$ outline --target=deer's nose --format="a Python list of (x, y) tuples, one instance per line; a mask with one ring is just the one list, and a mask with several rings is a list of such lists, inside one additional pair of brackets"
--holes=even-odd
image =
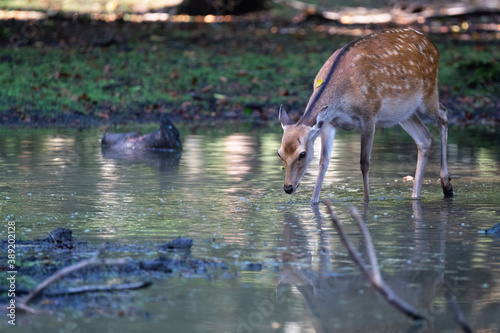
[(291, 185), (284, 185), (283, 190), (284, 188), (284, 191), (288, 194), (292, 194), (293, 192), (293, 186)]

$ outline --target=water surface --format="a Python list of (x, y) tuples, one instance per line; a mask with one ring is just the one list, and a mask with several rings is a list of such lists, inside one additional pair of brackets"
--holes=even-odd
[[(101, 130), (0, 130), (0, 218), (5, 225), (0, 232), (0, 238), (6, 238), (6, 221), (16, 221), (17, 237), (31, 239), (44, 236), (56, 227), (72, 228), (75, 237), (98, 244), (106, 241), (155, 247), (177, 236), (193, 238), (192, 256), (227, 262), (231, 274), (158, 279), (150, 289), (129, 293), (135, 304), (133, 315), (123, 317), (99, 313), (98, 306), (90, 315), (67, 308), (55, 317), (19, 317), (17, 330), (28, 331), (108, 332), (157, 330), (175, 332), (342, 332), (408, 331), (413, 325), (376, 295), (349, 258), (329, 220), (324, 205), (313, 206), (309, 203), (317, 173), (317, 158), (313, 162), (297, 194), (290, 196), (282, 191), (284, 172), (276, 155), (281, 135), (279, 128), (260, 130), (235, 128), (194, 133), (181, 129), (184, 150), (182, 154), (161, 152), (116, 154), (100, 149)], [(456, 196), (453, 200), (443, 200), (439, 180), (439, 137), (435, 138), (420, 201), (410, 200), (412, 183), (403, 181), (405, 176), (415, 174), (416, 149), (411, 139), (400, 129), (377, 131), (372, 156), (370, 175), (372, 200), (368, 206), (363, 205), (361, 175), (359, 169), (359, 134), (342, 132), (337, 137), (321, 197), (331, 199), (337, 213), (361, 252), (365, 247), (348, 212), (348, 205), (354, 205), (364, 214), (372, 235), (385, 279), (398, 294), (431, 319), (420, 331), (459, 332), (443, 290), (451, 289), (473, 328), (498, 332), (500, 325), (500, 241), (477, 232), (500, 222), (499, 166), (500, 156), (498, 133), (491, 129), (472, 129), (450, 128), (449, 169)], [(245, 271), (246, 263), (261, 263), (263, 270)]]

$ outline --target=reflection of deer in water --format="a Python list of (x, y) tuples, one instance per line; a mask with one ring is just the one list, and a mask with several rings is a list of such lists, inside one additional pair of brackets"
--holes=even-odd
[[(372, 330), (404, 331), (409, 328), (408, 319), (388, 304), (370, 285), (362, 275), (332, 275), (327, 233), (322, 229), (323, 224), (319, 207), (315, 204), (313, 208), (317, 225), (319, 231), (317, 245), (320, 250), (318, 268), (312, 269), (312, 258), (309, 241), (310, 237), (305, 231), (299, 217), (287, 212), (284, 216), (284, 246), (287, 250), (282, 253), (283, 266), (282, 275), (277, 287), (278, 297), (282, 297), (288, 286), (294, 286), (301, 294), (314, 318), (313, 324), (317, 332), (350, 331), (366, 332), (367, 326)], [(434, 300), (441, 288), (444, 278), (444, 248), (446, 232), (445, 228), (450, 207), (443, 207), (439, 216), (440, 226), (429, 230), (421, 227), (423, 223), (420, 202), (412, 202), (416, 233), (413, 252), (408, 260), (409, 265), (402, 267), (395, 275), (384, 275), (384, 280), (399, 296), (422, 311), (426, 315), (432, 315)], [(430, 260), (434, 263), (429, 270)], [(405, 240), (404, 246), (409, 247)], [(360, 244), (361, 250), (364, 244)]]

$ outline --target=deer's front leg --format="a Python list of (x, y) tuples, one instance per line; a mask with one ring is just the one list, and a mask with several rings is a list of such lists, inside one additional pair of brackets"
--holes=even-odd
[(421, 121), (417, 114), (415, 114), (407, 120), (405, 120), (399, 123), (403, 128), (414, 140), (418, 149), (418, 154), (417, 165), (413, 187), (412, 196), (413, 199), (419, 199), (424, 175), (424, 171), (428, 158), (432, 141), (432, 136), (430, 132)]
[(311, 202), (315, 203), (319, 201), (319, 196), (326, 172), (328, 168), (332, 149), (335, 135), (336, 131), (336, 128), (329, 124), (327, 126), (325, 123), (324, 127), (325, 127), (321, 133), (321, 145), (322, 143), (318, 175), (317, 180), (312, 197)]

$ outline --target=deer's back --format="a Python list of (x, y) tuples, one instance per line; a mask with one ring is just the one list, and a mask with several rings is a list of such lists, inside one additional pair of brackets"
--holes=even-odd
[[(317, 102), (314, 108), (318, 110), (332, 104), (337, 112), (343, 113), (342, 117), (376, 117), (379, 125), (391, 125), (409, 117), (415, 109), (421, 108), (430, 99), (437, 99), (437, 78), (439, 59), (439, 53), (436, 47), (422, 34), (412, 29), (395, 29), (369, 35), (347, 45), (348, 50), (339, 50), (332, 55), (320, 70), (315, 80), (313, 97), (317, 97)], [(327, 85), (320, 92), (321, 84), (331, 72), (331, 78)]]

